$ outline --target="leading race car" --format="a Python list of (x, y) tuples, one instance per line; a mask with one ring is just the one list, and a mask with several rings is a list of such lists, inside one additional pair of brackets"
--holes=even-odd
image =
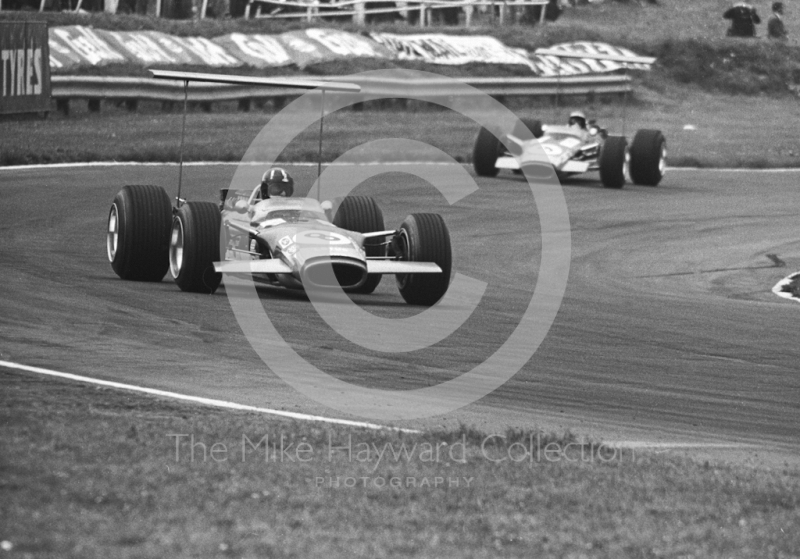
[(165, 190), (154, 185), (131, 185), (123, 187), (113, 200), (108, 219), (107, 251), (113, 270), (124, 280), (161, 281), (168, 270), (182, 291), (214, 293), (220, 284), (223, 273), (250, 274), (261, 281), (291, 288), (321, 288), (342, 287), (346, 292), (372, 293), (384, 274), (395, 274), (400, 294), (409, 304), (432, 305), (444, 296), (449, 285), (452, 258), (449, 232), (440, 214), (416, 213), (408, 215), (397, 230), (385, 230), (382, 212), (373, 199), (368, 197), (347, 197), (342, 200), (331, 222), (332, 207), (311, 198), (263, 197), (261, 184), (252, 191), (222, 189), (219, 203), (196, 201), (184, 202), (174, 209)]
[[(636, 185), (657, 186), (662, 179), (666, 168), (666, 141), (661, 131), (644, 129), (637, 131), (629, 147), (626, 137), (618, 136), (609, 136), (606, 130), (599, 127), (593, 122), (587, 123), (582, 113), (576, 112), (570, 115), (570, 126), (544, 125), (540, 121), (532, 120), (520, 121), (515, 129), (508, 133), (481, 128), (474, 143), (473, 154), (474, 171), (480, 176), (494, 177), (502, 169), (520, 172), (523, 168), (533, 176), (544, 178), (551, 177), (554, 171), (559, 179), (573, 175), (593, 171), (599, 171), (602, 184), (608, 188), (622, 188), (628, 176)], [(540, 146), (547, 158), (547, 163), (541, 160)]]
[[(295, 184), (284, 170), (272, 168), (252, 191), (221, 189), (220, 202), (186, 201), (182, 198), (180, 172), (175, 208), (163, 187), (150, 185), (127, 185), (118, 192), (109, 211), (107, 233), (107, 255), (114, 271), (124, 280), (161, 281), (169, 270), (182, 291), (214, 293), (222, 281), (222, 273), (253, 275), (255, 279), (291, 288), (343, 289), (348, 292), (373, 293), (383, 274), (395, 274), (401, 296), (410, 304), (433, 305), (444, 296), (449, 286), (452, 257), (449, 230), (439, 214), (415, 213), (408, 216), (396, 230), (385, 230), (382, 211), (370, 197), (345, 197), (336, 211), (312, 198), (291, 198)], [(256, 86), (309, 89), (324, 91), (361, 92), (357, 84), (334, 81), (210, 74), (151, 69), (153, 77), (184, 82), (184, 116), (180, 142), (183, 147), (190, 81)], [(320, 128), (320, 173), (322, 146), (322, 124)], [(324, 102), (320, 104), (320, 120), (324, 117)]]

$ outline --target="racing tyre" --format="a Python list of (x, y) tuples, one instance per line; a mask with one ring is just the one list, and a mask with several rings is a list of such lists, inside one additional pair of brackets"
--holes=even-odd
[(526, 127), (532, 133), (533, 137), (537, 139), (542, 137), (544, 134), (541, 120), (521, 119), (516, 125), (514, 131), (514, 136), (521, 139), (527, 138), (527, 134), (523, 128)]
[[(333, 220), (333, 224), (343, 229), (360, 233), (365, 233), (385, 230), (384, 221), (381, 209), (373, 198), (364, 196), (351, 196), (343, 199), (340, 204)], [(367, 257), (381, 257), (386, 256), (386, 247), (384, 237), (365, 239), (364, 248)], [(361, 287), (347, 291), (366, 294), (372, 293), (383, 278), (381, 274), (369, 274), (366, 282)]]
[(204, 293), (214, 293), (221, 283), (221, 274), (214, 272), (213, 263), (219, 260), (221, 215), (217, 205), (210, 202), (187, 202), (180, 207), (173, 219), (169, 247), (169, 264), (171, 274), (182, 291)]
[(622, 188), (625, 182), (625, 178), (628, 155), (627, 142), (624, 137), (610, 136), (605, 141), (601, 149), (598, 162), (601, 181), (606, 188)]
[(440, 274), (397, 274), (396, 279), (399, 290), (404, 300), (410, 304), (429, 306), (433, 305), (443, 297), (449, 286), (452, 264), (452, 257), (449, 231), (441, 215), (429, 213), (410, 214), (400, 226), (399, 233), (393, 240), (394, 253), (403, 261), (434, 262), (444, 271)]
[(151, 185), (127, 185), (118, 192), (113, 201), (109, 212), (107, 232), (107, 254), (113, 270), (121, 278), (127, 280), (158, 282), (162, 280), (169, 268), (169, 245), (172, 214), (172, 206), (168, 195), (162, 187)]
[(661, 131), (644, 129), (638, 131), (634, 137), (630, 151), (630, 166), (629, 170), (631, 179), (634, 184), (649, 186), (657, 186), (663, 177), (666, 169), (666, 141)]
[(499, 171), (496, 167), (498, 157), (502, 150), (502, 145), (498, 139), (487, 129), (483, 127), (479, 131), (475, 141), (473, 151), (473, 167), (477, 175), (487, 177), (496, 177)]

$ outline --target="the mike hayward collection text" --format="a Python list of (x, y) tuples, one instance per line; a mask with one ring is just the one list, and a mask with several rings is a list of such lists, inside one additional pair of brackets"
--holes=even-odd
[(300, 440), (285, 434), (242, 435), (240, 440), (216, 441), (198, 438), (192, 433), (169, 433), (172, 460), (177, 463), (260, 462), (274, 464), (300, 464), (315, 461), (358, 463), (371, 466), (373, 472), (383, 465), (415, 462), (434, 465), (466, 464), (472, 461), (486, 461), (497, 464), (511, 464), (557, 462), (591, 462), (634, 461), (633, 451), (624, 453), (618, 447), (595, 443), (543, 441), (541, 434), (532, 433), (525, 438), (509, 442), (504, 434), (491, 434), (470, 441), (463, 435), (454, 442), (397, 440), (381, 442), (358, 441), (352, 434), (335, 440), (330, 434), (324, 442)]

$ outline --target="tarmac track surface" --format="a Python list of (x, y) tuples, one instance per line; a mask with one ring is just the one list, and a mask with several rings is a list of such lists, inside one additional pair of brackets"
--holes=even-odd
[[(800, 242), (797, 231), (798, 173), (705, 171), (672, 171), (658, 188), (628, 186), (620, 191), (605, 190), (590, 178), (564, 183), (572, 230), (572, 260), (566, 296), (548, 336), (523, 370), (493, 394), (447, 417), (403, 423), (426, 428), (464, 423), (489, 430), (536, 426), (617, 440), (663, 443), (755, 445), (749, 453), (800, 456), (800, 348), (797, 342), (800, 307), (769, 292), (777, 281), (800, 268)], [(56, 169), (0, 170), (0, 255), (4, 293), (0, 303), (0, 359), (101, 378), (259, 406), (331, 416), (342, 416), (299, 394), (271, 372), (249, 346), (222, 291), (213, 296), (182, 293), (169, 278), (158, 284), (124, 282), (114, 275), (105, 255), (105, 228), (110, 201), (123, 184), (161, 184), (174, 197), (178, 169), (158, 166)], [(539, 246), (536, 210), (525, 184), (515, 176), (478, 180), (479, 190), (452, 206), (420, 179), (394, 172), (365, 182), (355, 193), (375, 195), (391, 228), (411, 212), (442, 212), (452, 234), (455, 269), (490, 284), (476, 312), (456, 333), (433, 347), (410, 353), (385, 353), (366, 350), (342, 338), (323, 322), (302, 292), (260, 287), (260, 301), (283, 337), (306, 359), (342, 380), (390, 390), (433, 385), (467, 371), (496, 351), (515, 327), (536, 285)], [(185, 197), (215, 200), (217, 188), (229, 186), (234, 166), (185, 167)], [(369, 312), (393, 319), (421, 311), (404, 304), (391, 278), (385, 277), (374, 295), (353, 297)], [(299, 186), (312, 183), (315, 169), (289, 167)]]

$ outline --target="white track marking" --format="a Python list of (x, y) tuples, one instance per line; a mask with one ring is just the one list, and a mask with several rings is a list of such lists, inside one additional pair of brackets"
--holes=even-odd
[(721, 168), (705, 167), (701, 168), (691, 167), (667, 167), (667, 171), (688, 172), (717, 172), (740, 173), (800, 173), (800, 167), (780, 168)]
[[(115, 162), (80, 162), (34, 165), (0, 166), (0, 171), (49, 169), (95, 167), (156, 167), (160, 166), (177, 167), (180, 163), (172, 162)], [(317, 167), (317, 162), (243, 162), (221, 161), (201, 161), (197, 162), (184, 162), (183, 167), (228, 166), (255, 166), (259, 167), (276, 165), (310, 167)], [(344, 166), (376, 166), (380, 165), (387, 166), (430, 165), (448, 165), (452, 163), (431, 161), (424, 162), (416, 161), (396, 161), (386, 162), (375, 161), (371, 162), (346, 162), (342, 163), (332, 162), (324, 162), (323, 165)]]
[(794, 295), (790, 292), (784, 291), (783, 288), (788, 285), (793, 281), (800, 278), (800, 272), (796, 272), (778, 282), (772, 289), (772, 292), (780, 297), (800, 302), (800, 298)]
[[(122, 390), (131, 391), (219, 408), (259, 413), (303, 421), (309, 421), (377, 430), (393, 430), (408, 433), (423, 433), (419, 430), (394, 427), (362, 422), (257, 407), (219, 400), (182, 394), (173, 392), (104, 380), (1, 360), (0, 368), (17, 370)], [(731, 449), (757, 448), (757, 445), (742, 443), (665, 442), (628, 440), (616, 441), (603, 441), (602, 446), (609, 448), (617, 448), (651, 450), (657, 454), (670, 450)]]
[[(114, 167), (135, 166), (148, 167), (167, 166), (171, 167), (178, 166), (178, 162), (126, 162), (106, 161), (104, 162), (79, 162), (7, 166), (0, 166), (0, 172), (5, 171), (93, 167)], [(668, 167), (666, 171), (675, 172), (705, 172), (758, 173), (800, 173), (800, 167), (794, 168), (767, 168), (763, 169), (747, 168), (712, 168)], [(195, 162), (183, 162), (184, 166), (204, 167), (209, 166), (264, 166), (268, 165), (303, 166), (312, 167), (317, 166), (317, 162), (247, 162), (225, 161), (197, 161)], [(451, 165), (447, 162), (394, 161), (390, 162), (336, 163), (324, 162), (323, 165), (332, 165), (351, 166), (360, 165), (373, 166), (377, 165), (404, 166), (413, 164), (434, 165)], [(464, 163), (464, 167), (472, 165)]]
[(411, 433), (420, 433), (416, 430), (399, 428), (363, 422), (332, 418), (244, 405), (225, 401), (194, 396), (100, 379), (67, 373), (0, 360), (0, 367), (10, 369), (18, 370), (117, 389), (131, 391), (178, 400), (191, 402), (214, 407), (273, 415), (303, 421), (311, 421), (377, 430), (393, 430)]

